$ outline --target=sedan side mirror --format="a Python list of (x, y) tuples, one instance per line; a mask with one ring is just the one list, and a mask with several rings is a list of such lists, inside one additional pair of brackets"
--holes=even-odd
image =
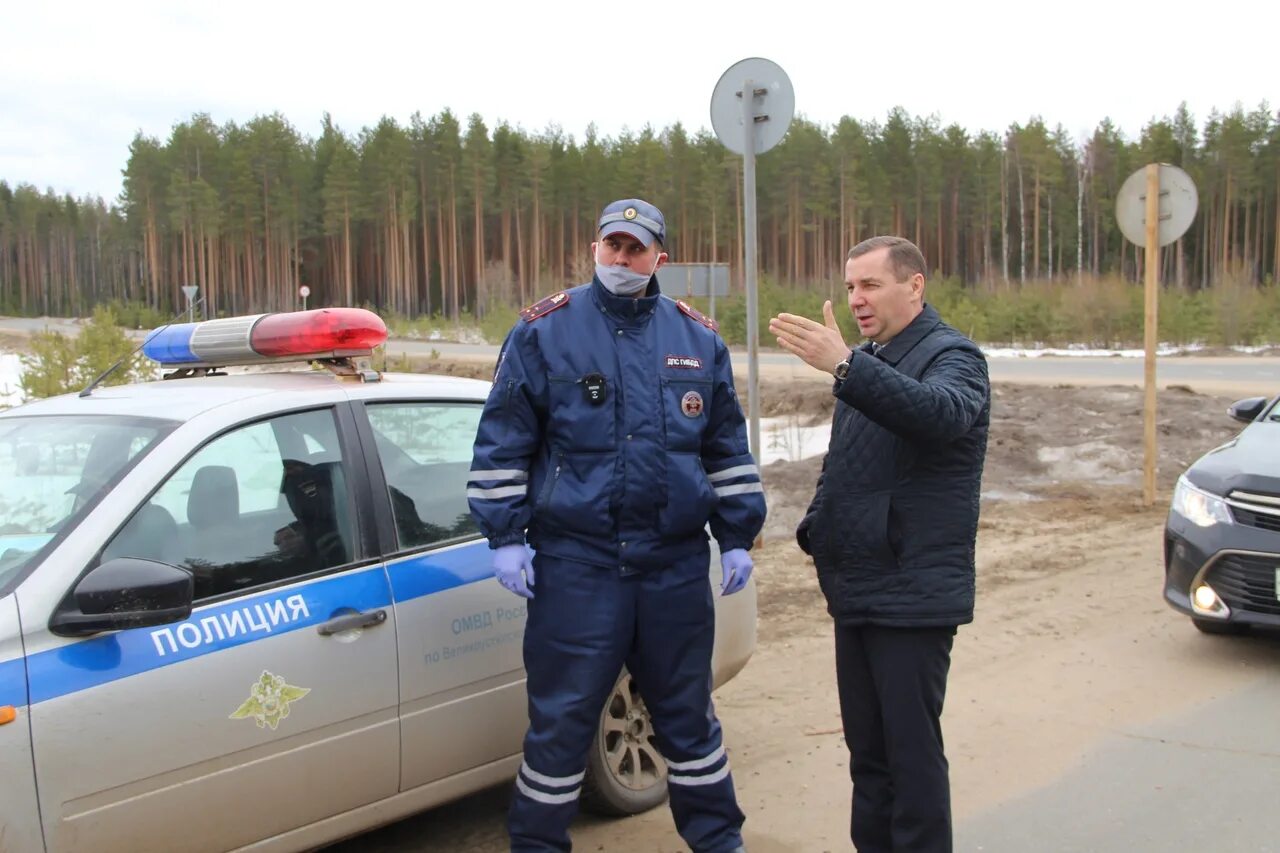
[(1228, 414), (1235, 420), (1251, 424), (1261, 413), (1267, 404), (1267, 397), (1251, 397), (1236, 401), (1228, 407)]
[(78, 582), (72, 596), (66, 600), (50, 620), (50, 631), (61, 636), (83, 636), (103, 631), (155, 626), (180, 621), (188, 617), (192, 610), (194, 587), (193, 575), (187, 570), (147, 559), (125, 557), (111, 560), (93, 569)]

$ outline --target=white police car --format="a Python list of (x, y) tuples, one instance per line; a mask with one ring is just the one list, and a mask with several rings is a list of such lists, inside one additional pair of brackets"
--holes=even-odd
[[(465, 493), (473, 439), (488, 383), (457, 378), (374, 373), (363, 358), (386, 337), (381, 319), (361, 309), (324, 309), (169, 326), (150, 336), (143, 350), (173, 370), (168, 379), (33, 402), (0, 415), (0, 850), (6, 851), (297, 850), (338, 839), (515, 776), (527, 718), (521, 650), (525, 604), (491, 580), (488, 549), (469, 519)], [(665, 769), (625, 673), (604, 709), (591, 763), (594, 802), (618, 814), (649, 808), (665, 797)], [(716, 682), (721, 684), (742, 668), (755, 647), (755, 586), (717, 602)], [(307, 359), (329, 370), (231, 375), (211, 367)]]

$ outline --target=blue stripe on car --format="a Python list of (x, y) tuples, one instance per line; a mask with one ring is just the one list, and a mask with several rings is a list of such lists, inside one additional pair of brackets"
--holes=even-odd
[(23, 659), (11, 659), (0, 663), (0, 706), (10, 705), (17, 706), (23, 706), (27, 704), (27, 683)]
[[(34, 704), (207, 655), (323, 623), (350, 610), (362, 611), (390, 606), (382, 565), (368, 569), (199, 609), (182, 622), (151, 628), (131, 629), (103, 635), (28, 656), (30, 701)], [(420, 555), (387, 565), (395, 602), (405, 602), (491, 577), (487, 543), (480, 541), (437, 553)], [(212, 637), (204, 627), (205, 620), (216, 620), (222, 626), (237, 613), (253, 613), (261, 624), (263, 613), (255, 609), (286, 600), (300, 595), (305, 603), (305, 616), (271, 625), (271, 631), (239, 631), (232, 636)], [(19, 704), (3, 698), (12, 694), (27, 702), (26, 682), (22, 680), (21, 661), (0, 662), (0, 704)], [(202, 641), (192, 647), (152, 636), (167, 631), (167, 637), (176, 637), (184, 625), (198, 631)]]
[(417, 556), (391, 563), (388, 568), (394, 598), (396, 602), (401, 603), (492, 577), (490, 553), (487, 543), (482, 540), (431, 554)]

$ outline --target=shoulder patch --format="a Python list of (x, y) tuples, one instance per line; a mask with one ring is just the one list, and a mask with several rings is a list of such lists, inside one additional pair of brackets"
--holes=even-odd
[(718, 332), (718, 324), (695, 309), (685, 301), (677, 298), (675, 301), (679, 310), (692, 319), (709, 329)]
[(525, 322), (531, 322), (569, 303), (570, 298), (568, 292), (560, 291), (537, 302), (521, 310), (520, 315)]

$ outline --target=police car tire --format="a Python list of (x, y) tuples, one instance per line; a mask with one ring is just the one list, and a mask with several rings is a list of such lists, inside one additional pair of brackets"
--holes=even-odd
[[(586, 777), (581, 802), (583, 808), (599, 815), (623, 816), (641, 813), (662, 804), (667, 799), (666, 766), (652, 738), (652, 724), (628, 672), (624, 668), (605, 703), (588, 758)], [(629, 732), (632, 736), (627, 746), (619, 769), (610, 761), (610, 749), (618, 756), (619, 740), (626, 738)], [(623, 779), (623, 772), (631, 778)]]

